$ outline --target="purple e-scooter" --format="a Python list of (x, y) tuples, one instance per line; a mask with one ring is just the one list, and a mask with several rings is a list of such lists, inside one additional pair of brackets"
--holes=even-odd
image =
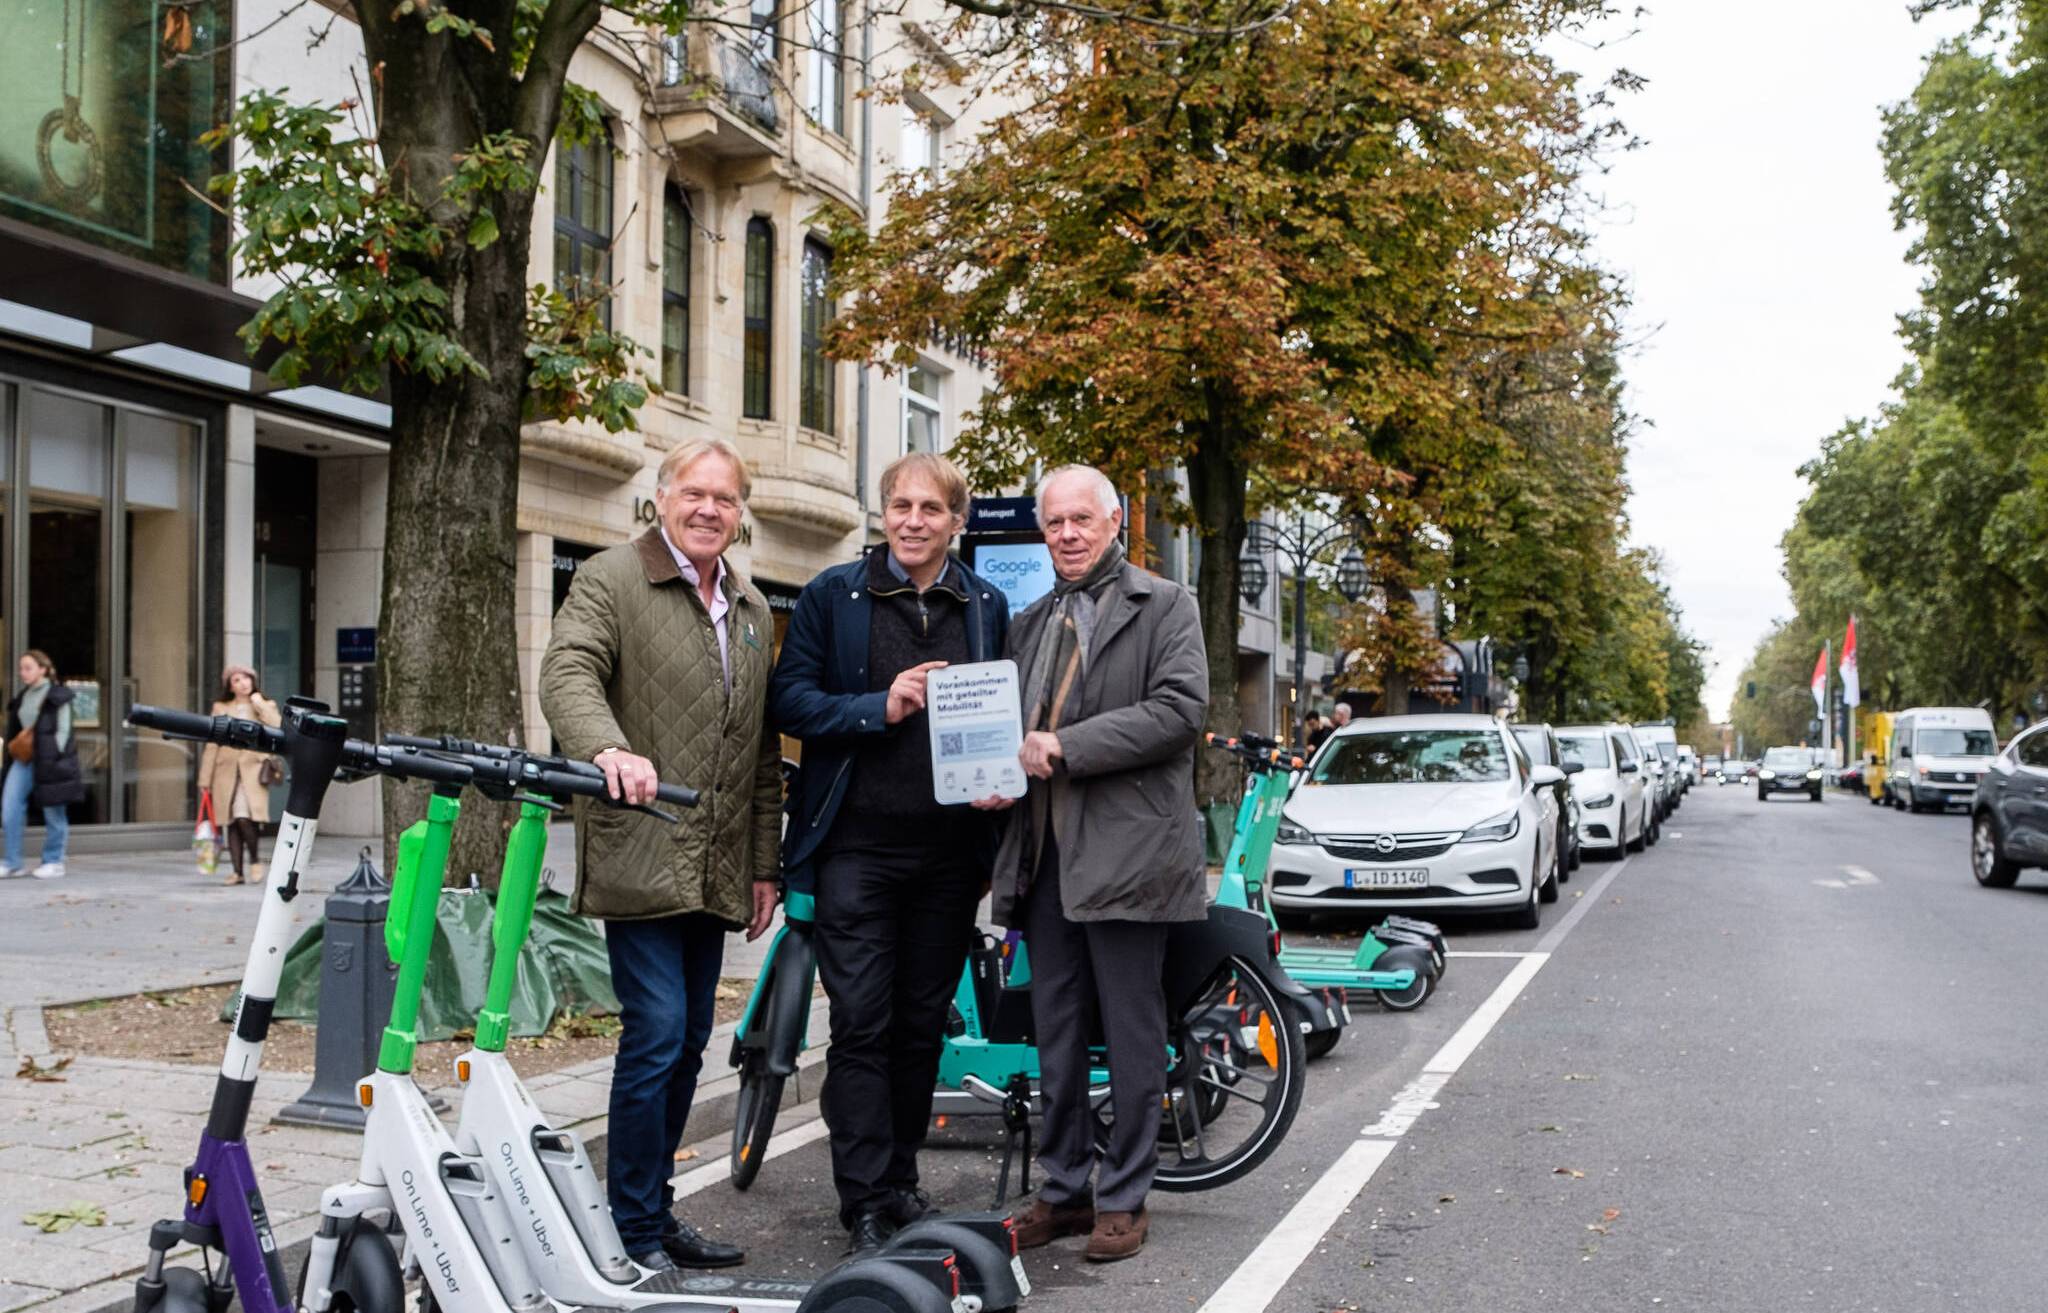
[[(339, 772), (387, 775), (461, 787), (471, 771), (459, 762), (400, 752), (347, 738), (347, 724), (317, 700), (288, 699), (280, 729), (253, 721), (138, 705), (129, 712), (128, 723), (179, 738), (285, 756), (290, 766), (290, 789), (242, 979), (241, 999), (196, 1157), (185, 1173), (184, 1215), (153, 1225), (147, 1266), (136, 1284), (135, 1313), (224, 1313), (239, 1290), (244, 1313), (295, 1313), (296, 1300), (286, 1287), (283, 1269), (246, 1143), (246, 1125), (292, 928), (290, 904), (297, 895), (325, 794)], [(405, 1299), (399, 1261), (382, 1229), (359, 1217), (339, 1240), (331, 1288), (348, 1313), (398, 1313)], [(204, 1271), (165, 1267), (165, 1255), (182, 1242), (200, 1246)]]

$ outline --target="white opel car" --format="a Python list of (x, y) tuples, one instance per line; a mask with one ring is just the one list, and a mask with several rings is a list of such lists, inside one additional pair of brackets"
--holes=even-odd
[(1534, 766), (1505, 724), (1479, 715), (1415, 715), (1355, 721), (1337, 731), (1319, 751), (1285, 806), (1271, 861), (1270, 897), (1277, 908), (1295, 911), (1464, 910), (1509, 912), (1523, 929), (1539, 924), (1539, 903), (1557, 900), (1559, 874), (1557, 786), (1566, 776), (1555, 766)]
[(1565, 762), (1578, 761), (1584, 768), (1572, 778), (1580, 806), (1580, 844), (1587, 851), (1609, 851), (1618, 856), (1624, 849), (1641, 850), (1654, 828), (1650, 787), (1636, 755), (1636, 745), (1623, 726), (1611, 725), (1560, 726), (1556, 731)]

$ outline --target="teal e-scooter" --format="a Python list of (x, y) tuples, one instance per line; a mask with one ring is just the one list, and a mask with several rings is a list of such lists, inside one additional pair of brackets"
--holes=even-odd
[[(455, 1060), (455, 1074), (464, 1091), (454, 1147), (484, 1166), (524, 1265), (547, 1296), (565, 1304), (611, 1310), (672, 1310), (676, 1299), (708, 1299), (737, 1313), (1011, 1313), (1027, 1292), (1008, 1217), (985, 1214), (934, 1216), (897, 1231), (880, 1253), (848, 1259), (814, 1282), (751, 1278), (744, 1272), (651, 1272), (631, 1260), (615, 1227), (589, 1156), (576, 1134), (549, 1123), (506, 1057), (512, 1000), (541, 882), (548, 818), (572, 797), (674, 819), (653, 808), (629, 807), (610, 798), (602, 772), (588, 763), (468, 740), (388, 735), (387, 742), (463, 765), (472, 789), (495, 801), (520, 806), (505, 849), (492, 921), (492, 960), (473, 1048)], [(664, 785), (657, 800), (685, 806), (697, 803), (695, 790)], [(400, 881), (418, 884), (401, 851)]]
[[(1433, 991), (1445, 964), (1442, 932), (1431, 923), (1404, 917), (1389, 917), (1363, 934), (1356, 950), (1281, 946), (1278, 962), (1296, 982), (1313, 991), (1366, 991), (1388, 1010), (1405, 1011), (1420, 1006)], [(1219, 903), (1258, 911), (1278, 929), (1265, 889), (1269, 861), (1290, 787), (1290, 775), (1303, 762), (1275, 740), (1248, 734), (1230, 740), (1210, 734), (1210, 745), (1239, 759), (1247, 773), (1233, 840), (1225, 859), (1217, 898)], [(1306, 1040), (1309, 1057), (1320, 1057), (1334, 1049), (1342, 1034), (1341, 1026), (1313, 1029)]]

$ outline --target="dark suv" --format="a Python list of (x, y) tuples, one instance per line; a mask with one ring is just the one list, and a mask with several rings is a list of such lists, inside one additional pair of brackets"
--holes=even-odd
[(1985, 887), (2011, 887), (2023, 868), (2048, 866), (2048, 723), (2034, 726), (2011, 741), (1977, 782), (1972, 808), (1971, 863), (1976, 880)]

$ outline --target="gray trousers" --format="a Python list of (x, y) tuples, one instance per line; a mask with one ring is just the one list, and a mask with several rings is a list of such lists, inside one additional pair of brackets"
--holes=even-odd
[(1088, 1103), (1089, 1043), (1097, 1017), (1107, 1046), (1114, 1125), (1101, 1158), (1093, 1202), (1098, 1212), (1134, 1212), (1141, 1208), (1154, 1178), (1167, 1058), (1167, 1034), (1163, 963), (1169, 928), (1166, 924), (1129, 921), (1068, 921), (1062, 909), (1059, 888), (1059, 853), (1048, 837), (1040, 870), (1025, 900), (1023, 928), (1030, 959), (1033, 1024), (1039, 1054), (1043, 1119), (1037, 1157), (1046, 1180), (1040, 1197), (1054, 1206), (1086, 1201), (1098, 1158), (1095, 1120)]

